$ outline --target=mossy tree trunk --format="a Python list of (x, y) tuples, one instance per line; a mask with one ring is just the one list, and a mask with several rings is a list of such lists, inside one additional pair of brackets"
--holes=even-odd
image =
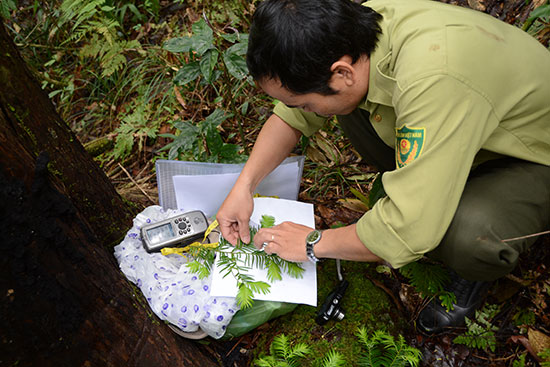
[(0, 24), (0, 316), (0, 365), (43, 366), (211, 366), (219, 364), (214, 356), (193, 342), (180, 338), (152, 315), (120, 272), (112, 254), (112, 245), (120, 241), (131, 224), (132, 214), (102, 171), (82, 147), (26, 67), (4, 27)]

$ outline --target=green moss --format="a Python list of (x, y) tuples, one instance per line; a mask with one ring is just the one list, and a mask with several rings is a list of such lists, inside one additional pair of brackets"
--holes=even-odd
[(47, 165), (48, 172), (49, 172), (53, 175), (60, 177), (62, 177), (62, 173), (55, 168), (55, 164), (53, 161), (49, 161)]
[(381, 277), (375, 271), (375, 266), (367, 263), (347, 262), (342, 262), (342, 270), (343, 276), (350, 284), (343, 299), (342, 307), (345, 313), (345, 318), (341, 321), (330, 321), (325, 325), (321, 326), (315, 323), (315, 319), (317, 312), (327, 296), (338, 284), (335, 262), (331, 260), (323, 262), (318, 267), (318, 308), (302, 305), (298, 306), (295, 311), (271, 322), (267, 331), (262, 333), (254, 357), (269, 354), (269, 346), (275, 335), (282, 333), (286, 334), (292, 345), (299, 342), (307, 343), (312, 349), (309, 360), (305, 366), (318, 365), (323, 359), (329, 350), (333, 350), (342, 354), (349, 363), (353, 364), (361, 350), (356, 335), (359, 326), (365, 326), (367, 331), (384, 330), (392, 334), (402, 334), (401, 330), (405, 329), (405, 321), (395, 316), (397, 313), (395, 307), (390, 301), (386, 293), (374, 285), (367, 277)]
[(13, 106), (9, 104), (7, 106), (10, 111), (14, 113), (16, 119), (19, 125), (25, 132), (28, 135), (32, 142), (34, 147), (37, 147), (38, 143), (36, 138), (32, 131), (25, 124), (25, 120), (26, 118), (29, 114), (29, 110), (25, 109), (21, 115), (21, 113), (17, 111), (19, 110)]

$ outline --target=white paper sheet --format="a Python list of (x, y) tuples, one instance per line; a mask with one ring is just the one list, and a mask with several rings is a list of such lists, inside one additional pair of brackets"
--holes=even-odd
[[(265, 295), (261, 294), (254, 295), (254, 299), (276, 301), (305, 304), (313, 306), (317, 306), (317, 288), (316, 269), (315, 264), (309, 262), (305, 262), (301, 264), (305, 270), (301, 279), (293, 278), (286, 274), (283, 274), (282, 280), (271, 283), (271, 288), (269, 293)], [(276, 218), (276, 225), (285, 221), (290, 221), (308, 226), (314, 228), (315, 224), (312, 204), (304, 203), (290, 200), (266, 198), (254, 198), (254, 210), (251, 219), (251, 223), (260, 223), (261, 215), (270, 215)], [(211, 296), (220, 296), (235, 297), (238, 291), (236, 279), (229, 275), (224, 278), (215, 264), (212, 272), (213, 276), (212, 280), (211, 291)], [(257, 268), (252, 270), (249, 274), (253, 276), (256, 281), (264, 281), (269, 283), (266, 270)]]
[[(173, 181), (177, 203), (177, 207), (185, 211), (200, 210), (204, 212), (208, 218), (214, 216), (238, 178), (239, 173), (230, 173), (226, 174), (200, 175), (177, 175), (173, 177)], [(261, 195), (270, 196), (277, 196), (283, 198), (296, 198), (298, 194), (299, 180), (299, 166), (297, 162), (290, 162), (292, 163), (283, 164), (278, 167), (259, 184), (255, 192)]]

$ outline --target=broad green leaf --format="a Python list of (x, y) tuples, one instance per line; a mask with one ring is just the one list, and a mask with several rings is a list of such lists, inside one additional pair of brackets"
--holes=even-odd
[(173, 80), (175, 84), (179, 86), (183, 86), (192, 81), (198, 78), (201, 73), (200, 66), (198, 61), (194, 61), (184, 65), (183, 67), (179, 69), (176, 75)]
[(240, 42), (233, 45), (229, 47), (226, 51), (227, 52), (231, 54), (236, 54), (241, 56), (245, 56), (247, 52), (248, 46), (248, 35), (246, 34), (247, 35), (242, 35), (241, 40)]
[(543, 18), (550, 17), (550, 4), (546, 4), (538, 7), (531, 12), (528, 21), (533, 21), (539, 18)]
[(232, 33), (230, 34), (222, 34), (221, 37), (227, 41), (231, 43), (235, 43), (239, 38), (239, 34), (237, 33)]
[(177, 53), (189, 52), (190, 51), (193, 44), (191, 37), (176, 37), (178, 38), (173, 38), (166, 41), (163, 45), (163, 49), (164, 49), (170, 52)]
[(217, 109), (207, 117), (201, 124), (201, 129), (205, 129), (202, 131), (206, 131), (207, 127), (211, 126), (216, 127), (219, 125), (228, 118), (232, 117), (234, 115), (230, 114), (225, 114), (224, 110), (218, 109)]
[(242, 148), (238, 145), (232, 144), (228, 144), (224, 143), (219, 153), (220, 159), (220, 163), (243, 163), (247, 160), (247, 156), (244, 154), (240, 154)]
[(204, 77), (206, 81), (210, 83), (212, 81), (213, 73), (216, 63), (217, 63), (219, 54), (217, 50), (213, 49), (210, 49), (203, 55), (201, 59), (199, 64), (201, 73)]
[[(175, 159), (179, 154), (188, 150), (192, 149), (194, 144), (198, 137), (198, 128), (188, 122), (178, 121), (173, 124), (180, 132), (173, 141), (165, 146), (161, 150), (169, 149), (169, 159)], [(165, 136), (163, 133), (161, 136)]]
[(215, 48), (214, 43), (213, 31), (206, 23), (202, 17), (200, 20), (193, 24), (192, 29), (193, 36), (191, 38), (193, 43), (192, 48), (197, 53), (200, 58), (209, 50)]
[(246, 101), (241, 105), (240, 110), (240, 111), (242, 115), (246, 115), (248, 111), (249, 107), (249, 103), (250, 102)]
[(217, 158), (221, 151), (224, 143), (220, 135), (215, 126), (211, 125), (207, 130), (205, 136), (206, 143), (211, 155)]
[(223, 59), (229, 73), (233, 76), (239, 80), (246, 78), (248, 74), (248, 70), (245, 59), (241, 56), (237, 54), (228, 52), (230, 50), (226, 50), (223, 55)]

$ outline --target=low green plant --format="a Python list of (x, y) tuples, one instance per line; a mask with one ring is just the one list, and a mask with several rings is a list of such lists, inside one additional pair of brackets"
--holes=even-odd
[(467, 331), (462, 335), (456, 337), (452, 342), (459, 344), (463, 344), (471, 348), (481, 349), (486, 351), (489, 350), (494, 352), (496, 347), (496, 341), (495, 332), (499, 329), (491, 323), (494, 318), (499, 312), (501, 308), (497, 305), (485, 305), (482, 309), (475, 312), (475, 320), (468, 318), (465, 319), (467, 328)]
[(540, 357), (542, 361), (541, 362), (541, 367), (550, 367), (550, 348), (547, 348), (542, 351), (543, 352), (538, 353), (538, 357)]
[(70, 26), (62, 44), (80, 44), (80, 56), (84, 58), (89, 57), (98, 61), (102, 70), (101, 76), (106, 77), (123, 68), (127, 61), (125, 54), (130, 51), (143, 52), (140, 42), (136, 40), (126, 40), (120, 36), (122, 28), (114, 13), (116, 9), (112, 1), (104, 0), (64, 0), (60, 7), (60, 15), (57, 27), (53, 29), (51, 34), (54, 34), (66, 24), (70, 23)]
[(437, 264), (433, 264), (425, 263), (421, 261), (417, 261), (406, 265), (399, 269), (400, 273), (407, 278), (414, 287), (421, 297), (437, 297), (441, 303), (441, 305), (445, 307), (447, 311), (452, 310), (453, 306), (456, 302), (456, 297), (454, 293), (448, 291), (444, 288), (450, 281), (449, 275), (447, 271)]
[(536, 317), (535, 313), (531, 310), (527, 308), (521, 308), (513, 315), (512, 320), (515, 326), (521, 327), (522, 326), (530, 326), (534, 325), (536, 321)]
[(210, 88), (210, 92), (202, 91), (202, 97), (213, 104), (222, 105), (228, 110), (236, 122), (241, 141), (245, 143), (245, 135), (242, 122), (248, 112), (252, 96), (247, 93), (247, 87), (254, 87), (252, 78), (249, 74), (244, 56), (246, 52), (248, 43), (248, 34), (240, 33), (233, 28), (231, 33), (216, 29), (203, 17), (192, 25), (191, 35), (169, 39), (164, 44), (162, 48), (178, 56), (181, 64), (173, 79), (174, 83), (190, 92), (194, 91), (197, 86)]
[(512, 367), (525, 367), (525, 359), (526, 355), (525, 354), (521, 354), (518, 358), (513, 361)]
[(330, 350), (322, 361), (321, 364), (322, 367), (343, 367), (347, 366), (346, 360), (344, 359), (343, 355), (333, 350)]
[(310, 352), (310, 347), (303, 343), (298, 343), (291, 347), (289, 340), (285, 334), (280, 334), (275, 336), (270, 346), (270, 355), (255, 360), (254, 362), (255, 366), (262, 367), (299, 367), (303, 365), (302, 362)]
[(111, 156), (116, 159), (126, 158), (132, 151), (136, 140), (138, 143), (138, 150), (141, 151), (146, 139), (150, 138), (153, 139), (157, 137), (157, 133), (159, 128), (160, 120), (155, 120), (150, 118), (152, 114), (152, 106), (148, 104), (142, 104), (136, 103), (132, 112), (123, 117), (120, 126), (113, 131), (116, 135), (115, 145)]
[(541, 43), (547, 47), (549, 47), (550, 35), (550, 4), (546, 3), (537, 7), (530, 13), (528, 18), (523, 25), (522, 29), (528, 32), (533, 36), (538, 39)]
[(0, 0), (0, 16), (5, 18), (9, 18), (11, 14), (11, 12), (15, 10), (16, 8), (16, 4), (14, 0)]
[(191, 121), (176, 121), (171, 124), (177, 130), (177, 134), (160, 134), (161, 137), (172, 139), (173, 140), (158, 151), (168, 150), (168, 159), (175, 159), (191, 161), (231, 163), (241, 163), (246, 161), (247, 156), (241, 153), (242, 149), (239, 145), (225, 143), (222, 138), (218, 129), (222, 122), (232, 116), (219, 109), (217, 109), (205, 119), (197, 124), (195, 124)]
[(373, 335), (369, 335), (364, 327), (361, 327), (357, 334), (359, 340), (364, 349), (358, 361), (358, 366), (367, 367), (384, 367), (388, 366), (403, 367), (417, 367), (421, 359), (422, 355), (420, 351), (413, 347), (407, 345), (404, 339), (400, 334), (397, 340), (391, 335), (381, 330), (374, 331)]
[[(360, 355), (355, 356), (356, 360), (352, 361), (351, 365), (355, 365), (365, 367), (417, 367), (421, 359), (422, 355), (420, 351), (413, 347), (409, 346), (401, 335), (396, 339), (391, 335), (379, 329), (370, 335), (363, 326), (357, 330), (356, 336), (362, 350)], [(309, 346), (304, 343), (298, 343), (292, 348), (288, 339), (285, 334), (281, 334), (275, 337), (270, 347), (270, 355), (256, 359), (254, 362), (257, 367), (266, 367), (301, 366), (305, 365), (307, 355), (311, 352)], [(333, 367), (348, 366), (350, 361), (346, 361), (342, 355), (334, 350), (330, 350), (322, 361), (317, 363), (321, 367)]]

